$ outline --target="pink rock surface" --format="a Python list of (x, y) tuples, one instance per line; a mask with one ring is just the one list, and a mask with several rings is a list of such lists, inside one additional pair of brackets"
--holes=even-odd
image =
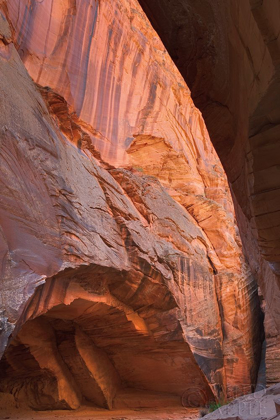
[(247, 258), (254, 275), (257, 279), (266, 305), (265, 325), (267, 341), (267, 382), (272, 384), (280, 381), (279, 337), (280, 331), (279, 303), (280, 221), (280, 183), (279, 170), (280, 158), (279, 125), (280, 103), (279, 63), (280, 59), (279, 22), (280, 4), (279, 0), (264, 1), (258, 0), (216, 0), (181, 1), (159, 0), (138, 0), (164, 42), (173, 59), (191, 90), (196, 106), (201, 110), (214, 145), (225, 169), (235, 199), (238, 224)]
[[(1, 184), (2, 267), (3, 327), (1, 342), (3, 352), (12, 328), (14, 332), (1, 362), (1, 389), (29, 402), (33, 408), (75, 408), (79, 402), (76, 384), (89, 383), (93, 393), (82, 390), (83, 396), (106, 408), (125, 398), (127, 388), (176, 397), (179, 404), (182, 394), (191, 405), (193, 397), (198, 405), (224, 394), (231, 395), (236, 386), (242, 385), (242, 392), (250, 391), (256, 380), (261, 347), (261, 318), (256, 283), (244, 259), (226, 176), (211, 143), (201, 115), (192, 102), (189, 90), (136, 1), (51, 1), (35, 2), (6, 0), (1, 7), (12, 28), (1, 14), (0, 88), (5, 100), (1, 115)], [(47, 325), (46, 348), (50, 354), (48, 365), (36, 336), (42, 325)], [(41, 382), (48, 384), (42, 393)], [(96, 366), (93, 361), (96, 357), (101, 361)], [(18, 366), (19, 356), (24, 361)]]

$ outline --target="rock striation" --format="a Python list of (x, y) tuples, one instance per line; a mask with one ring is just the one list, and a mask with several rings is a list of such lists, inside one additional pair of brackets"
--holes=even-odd
[(256, 382), (262, 347), (262, 318), (256, 281), (245, 260), (226, 176), (211, 142), (201, 114), (194, 106), (188, 88), (136, 0), (78, 0), (48, 1), (9, 0), (0, 2), (0, 90), (2, 99), (0, 116), (1, 160), (1, 332), (0, 391), (13, 394), (18, 401), (25, 401), (36, 410), (78, 408), (84, 399), (107, 409), (122, 405), (129, 406), (136, 400), (140, 406), (147, 404), (147, 395), (155, 395), (161, 404), (168, 400), (180, 405), (182, 394), (188, 405), (201, 405), (214, 398), (236, 395), (236, 388), (249, 393)]
[(279, 190), (280, 186), (279, 167), (280, 162), (279, 121), (280, 110), (279, 97), (280, 90), (279, 81), (279, 32), (280, 28), (279, 21), (280, 5), (279, 0), (266, 1), (258, 0), (217, 1), (205, 0), (192, 1), (162, 0), (139, 0), (191, 90), (195, 104), (201, 110), (214, 145), (226, 171), (235, 199), (237, 218), (246, 255), (252, 271), (257, 279), (266, 304), (265, 326), (267, 341), (267, 349), (266, 358), (268, 383), (272, 384), (280, 381), (279, 342), (279, 296), (280, 229), (279, 231), (280, 205)]

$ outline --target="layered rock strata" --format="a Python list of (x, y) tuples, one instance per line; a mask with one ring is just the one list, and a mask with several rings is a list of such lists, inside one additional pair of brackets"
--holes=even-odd
[(226, 171), (236, 202), (237, 219), (246, 253), (251, 268), (260, 285), (261, 292), (266, 302), (266, 319), (265, 324), (267, 340), (267, 379), (270, 384), (280, 381), (279, 329), (280, 325), (279, 306), (280, 218), (280, 182), (279, 171), (280, 157), (279, 124), (280, 107), (279, 66), (279, 36), (280, 26), (279, 22), (280, 4), (279, 0), (264, 1), (260, 0), (215, 0), (182, 1), (172, 0), (139, 0), (179, 69), (190, 87), (195, 104), (201, 110), (214, 145)]
[(84, 398), (99, 406), (111, 408), (119, 404), (129, 405), (129, 395), (153, 393), (178, 404), (183, 394), (189, 404), (202, 404), (214, 398), (234, 393), (236, 386), (244, 392), (250, 391), (256, 380), (262, 345), (262, 322), (256, 284), (244, 258), (226, 177), (212, 144), (200, 113), (191, 100), (189, 90), (136, 1), (35, 1), (8, 1), (1, 2), (0, 72), (1, 108), (1, 260), (2, 266), (1, 289), (1, 348), (2, 352), (0, 390), (12, 393), (35, 409), (77, 408)]

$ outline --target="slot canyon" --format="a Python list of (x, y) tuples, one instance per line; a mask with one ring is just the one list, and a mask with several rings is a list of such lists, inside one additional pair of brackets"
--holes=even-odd
[(280, 419), (280, 38), (280, 0), (0, 0), (0, 419), (53, 419), (57, 418), (123, 420), (183, 420), (204, 418), (222, 420), (251, 420)]

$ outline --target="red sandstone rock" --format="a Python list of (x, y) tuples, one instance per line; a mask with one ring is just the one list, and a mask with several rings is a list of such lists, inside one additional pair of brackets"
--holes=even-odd
[(280, 96), (279, 73), (279, 20), (280, 4), (278, 0), (265, 1), (257, 0), (216, 1), (208, 0), (191, 1), (147, 0), (139, 0), (165, 44), (191, 90), (196, 106), (201, 110), (214, 145), (222, 161), (235, 197), (237, 217), (245, 252), (254, 275), (258, 280), (262, 295), (267, 302), (266, 308), (265, 325), (267, 341), (267, 379), (270, 384), (280, 381), (279, 337), (280, 333), (279, 303), (280, 219), (280, 194), (279, 159), (280, 153), (279, 130)]
[[(243, 392), (249, 391), (256, 378), (261, 347), (261, 323), (256, 284), (244, 259), (226, 177), (211, 143), (200, 113), (194, 106), (188, 89), (136, 1), (93, 1), (34, 2), (9, 0), (1, 5), (12, 27), (13, 39), (21, 57), (16, 52), (7, 24), (1, 16), (2, 49), (0, 65), (0, 88), (6, 103), (1, 114), (1, 192), (2, 258), (3, 334), (0, 339), (3, 351), (13, 327), (13, 338), (1, 362), (2, 376), (0, 389), (17, 394), (35, 408), (50, 407), (75, 408), (79, 403), (78, 385), (84, 397), (98, 405), (110, 408), (133, 390), (141, 390), (179, 398), (186, 393), (195, 391), (200, 404), (224, 393), (231, 395), (233, 387), (243, 384)], [(47, 324), (46, 344), (39, 342), (37, 330)], [(41, 396), (40, 385), (49, 374), (45, 392)], [(20, 370), (16, 361), (23, 353), (24, 362)], [(47, 362), (42, 347), (47, 350), (50, 356)], [(30, 376), (29, 366), (33, 366), (35, 374)]]

